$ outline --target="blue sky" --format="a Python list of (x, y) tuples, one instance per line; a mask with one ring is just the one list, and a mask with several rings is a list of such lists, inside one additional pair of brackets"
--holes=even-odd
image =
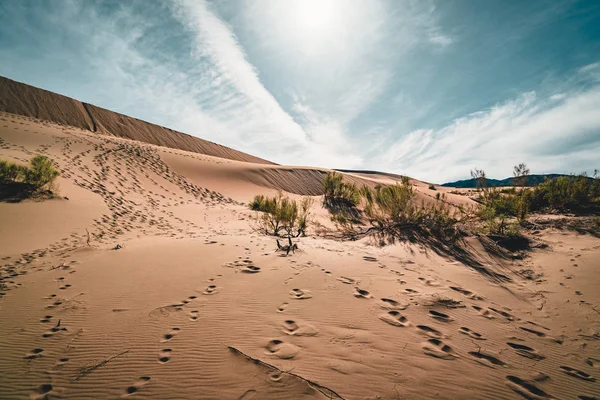
[(472, 167), (484, 168), (490, 177), (509, 177), (513, 165), (525, 161), (534, 173), (558, 172), (575, 173), (600, 167), (600, 1), (517, 0), (489, 1), (453, 0), (435, 1), (333, 0), (174, 0), (154, 1), (0, 0), (0, 75), (204, 138), (284, 164), (384, 170), (438, 183), (468, 177)]

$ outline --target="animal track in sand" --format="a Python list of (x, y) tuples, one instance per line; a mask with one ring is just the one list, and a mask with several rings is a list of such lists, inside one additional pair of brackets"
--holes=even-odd
[(372, 296), (369, 291), (361, 289), (357, 287), (355, 287), (355, 291), (353, 294), (354, 296), (358, 298), (362, 298), (367, 299), (372, 298)]
[(363, 260), (371, 262), (377, 262), (378, 260), (377, 258), (370, 256), (363, 256)]
[(417, 325), (416, 327), (418, 328), (419, 332), (420, 333), (425, 335), (431, 338), (439, 339), (443, 336), (441, 332), (437, 330), (426, 325)]
[(474, 360), (484, 365), (489, 367), (500, 366), (506, 367), (508, 365), (496, 357), (490, 354), (484, 352), (476, 351), (478, 352), (473, 351), (467, 353), (476, 359)]
[(309, 290), (303, 289), (294, 288), (289, 292), (291, 297), (295, 299), (308, 299), (312, 298), (312, 295), (311, 295)]
[(534, 349), (528, 346), (516, 343), (508, 342), (507, 341), (507, 345), (508, 345), (515, 350), (517, 354), (530, 359), (537, 360), (543, 360), (545, 357)]
[(159, 363), (164, 364), (168, 362), (170, 360), (171, 356), (172, 349), (168, 348), (164, 349), (162, 349), (158, 354), (159, 358), (158, 359)]
[(70, 288), (73, 285), (69, 284), (65, 284), (67, 285), (62, 286), (58, 289), (63, 290)]
[(147, 384), (151, 379), (151, 378), (146, 376), (142, 376), (131, 386), (127, 387), (125, 391), (126, 393), (122, 397), (126, 397), (135, 393), (143, 386)]
[(293, 320), (286, 320), (283, 324), (283, 332), (289, 335), (300, 336), (314, 336), (318, 334), (318, 330), (312, 326), (304, 324), (300, 325)]
[(395, 310), (391, 310), (384, 314), (380, 315), (380, 319), (385, 322), (394, 326), (403, 327), (407, 327), (411, 325), (407, 318), (400, 313), (400, 312)]
[(515, 376), (507, 376), (507, 385), (514, 391), (522, 396), (527, 399), (534, 400), (553, 399), (553, 397), (542, 390), (536, 386), (532, 383), (521, 379)]
[(561, 371), (568, 375), (572, 376), (579, 379), (592, 382), (596, 381), (596, 379), (583, 371), (567, 366), (560, 366)]
[(453, 320), (449, 315), (433, 310), (429, 310), (429, 311), (428, 315), (433, 318), (439, 321), (444, 322), (449, 322)]
[(279, 306), (277, 310), (278, 312), (282, 312), (286, 309), (289, 304), (290, 303), (285, 302), (283, 303)]
[(163, 335), (161, 342), (166, 342), (172, 339), (180, 330), (180, 328), (172, 328), (171, 332)]
[(336, 279), (340, 281), (343, 283), (348, 284), (352, 284), (356, 282), (354, 279), (346, 277), (340, 276), (342, 277)]
[(24, 358), (28, 360), (31, 360), (42, 357), (43, 349), (39, 348), (36, 348), (27, 353)]
[(291, 359), (299, 352), (300, 348), (292, 344), (286, 343), (277, 339), (269, 341), (265, 347), (266, 349), (266, 354), (271, 354), (276, 356), (282, 359)]
[(437, 338), (429, 339), (427, 343), (423, 345), (423, 352), (427, 355), (437, 358), (447, 360), (452, 360), (458, 357), (454, 354), (454, 350), (450, 346), (446, 344), (441, 340)]
[(190, 313), (190, 320), (195, 321), (199, 318), (198, 314), (198, 310), (191, 310)]
[(204, 295), (211, 295), (215, 293), (216, 293), (217, 286), (215, 285), (209, 285), (203, 292)]
[(474, 331), (469, 328), (465, 327), (461, 327), (458, 329), (459, 333), (460, 333), (464, 334), (474, 339), (479, 340), (488, 340), (484, 336)]
[(419, 292), (415, 290), (410, 288), (405, 288), (404, 291), (407, 294), (415, 294)]

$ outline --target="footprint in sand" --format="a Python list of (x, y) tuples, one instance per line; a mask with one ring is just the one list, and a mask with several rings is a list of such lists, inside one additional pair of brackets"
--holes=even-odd
[(532, 383), (524, 380), (515, 376), (507, 376), (507, 385), (514, 391), (522, 396), (527, 399), (541, 400), (546, 399), (553, 399), (553, 397), (542, 390)]
[(380, 319), (385, 322), (394, 326), (403, 327), (407, 327), (411, 325), (407, 318), (400, 313), (400, 312), (395, 310), (391, 310), (384, 314), (380, 315)]
[(483, 297), (480, 296), (476, 294), (471, 291), (465, 289), (461, 287), (455, 286), (450, 286), (450, 290), (451, 289), (463, 294), (464, 295), (473, 300), (483, 300)]
[(494, 317), (490, 311), (481, 307), (477, 306), (472, 306), (480, 315), (488, 319), (494, 319)]
[(159, 358), (158, 359), (159, 363), (164, 364), (171, 360), (171, 355), (172, 349), (168, 348), (164, 349), (162, 349), (158, 354)]
[(34, 391), (34, 392), (31, 396), (32, 399), (41, 399), (39, 400), (48, 399), (49, 395), (51, 395), (53, 390), (53, 386), (50, 384), (42, 384), (37, 387)]
[(377, 258), (370, 256), (363, 256), (363, 260), (371, 262), (377, 262), (378, 260)]
[(357, 287), (355, 287), (355, 291), (353, 294), (355, 297), (360, 298), (367, 299), (372, 298), (372, 296), (369, 291), (361, 289)]
[(520, 329), (524, 331), (535, 335), (539, 337), (546, 337), (546, 334), (540, 331), (533, 329), (525, 327), (519, 327)]
[(415, 294), (419, 292), (415, 290), (410, 288), (405, 288), (404, 291), (407, 294)]
[(356, 282), (355, 280), (351, 278), (345, 277), (341, 276), (343, 277), (338, 278), (337, 280), (341, 281), (343, 283), (348, 284), (352, 284)]
[(185, 304), (189, 304), (192, 301), (198, 297), (194, 295), (193, 295), (191, 296), (190, 296), (186, 299), (181, 302), (181, 303)]
[(73, 285), (69, 284), (67, 284), (59, 288), (60, 290), (64, 290), (69, 288)]
[(127, 387), (123, 396), (124, 397), (130, 396), (131, 395), (139, 391), (141, 387), (147, 384), (151, 379), (151, 378), (146, 376), (142, 376), (131, 386)]
[(189, 316), (190, 314), (189, 318), (191, 321), (195, 321), (198, 320), (199, 316), (198, 315), (198, 310), (191, 310)]
[(57, 333), (60, 332), (66, 332), (67, 330), (67, 328), (65, 327), (61, 327), (61, 320), (59, 319), (57, 324), (48, 331), (42, 334), (42, 337), (45, 338), (51, 337)]
[(312, 298), (312, 295), (311, 295), (309, 290), (303, 289), (294, 288), (289, 292), (291, 297), (295, 299), (308, 299)]
[(392, 310), (404, 310), (409, 306), (407, 305), (402, 304), (395, 300), (387, 298), (381, 298), (381, 301), (380, 306), (385, 309)]
[(31, 360), (36, 359), (42, 357), (43, 349), (39, 348), (35, 348), (25, 355), (24, 359)]
[(461, 327), (458, 329), (459, 333), (460, 333), (464, 334), (476, 340), (488, 340), (484, 336), (474, 331), (469, 328), (465, 327)]
[(56, 364), (58, 366), (62, 366), (66, 364), (67, 362), (68, 364), (69, 358), (65, 357), (63, 357), (59, 359)]
[(595, 368), (600, 368), (600, 359), (591, 357), (586, 359), (586, 364)]
[(438, 358), (446, 360), (452, 360), (457, 358), (452, 348), (441, 340), (436, 338), (431, 338), (433, 339), (429, 339), (427, 343), (423, 345), (423, 352), (427, 355)]
[(314, 336), (318, 334), (318, 330), (312, 326), (306, 324), (300, 325), (293, 320), (286, 320), (283, 324), (283, 332), (289, 335), (300, 336)]
[(517, 320), (519, 319), (517, 318), (511, 314), (502, 310), (499, 310), (495, 308), (491, 307), (489, 307), (490, 310), (502, 316), (508, 320), (510, 321)]
[(433, 318), (439, 321), (444, 322), (449, 322), (453, 320), (449, 315), (433, 310), (429, 310), (429, 311), (428, 315)]
[(560, 366), (561, 371), (568, 375), (572, 376), (579, 379), (592, 382), (596, 381), (596, 379), (583, 371), (567, 366)]
[(217, 286), (215, 285), (209, 285), (203, 292), (204, 295), (211, 295), (215, 293), (216, 293)]
[(260, 272), (261, 268), (253, 265), (247, 265), (241, 269), (242, 274), (243, 273), (247, 273), (252, 274)]
[(427, 336), (431, 338), (438, 339), (440, 338), (444, 335), (439, 331), (426, 325), (417, 325), (418, 332)]
[(290, 303), (285, 302), (283, 303), (279, 306), (277, 310), (278, 312), (282, 312), (286, 309), (289, 304)]
[(51, 315), (47, 315), (40, 319), (41, 324), (42, 323), (46, 323), (50, 322), (50, 320), (54, 317)]
[(478, 351), (467, 352), (470, 356), (474, 357), (475, 361), (481, 364), (489, 367), (494, 368), (494, 366), (500, 366), (507, 367), (508, 365), (496, 357), (490, 354), (484, 352)]
[(282, 359), (290, 359), (294, 357), (300, 350), (300, 348), (292, 344), (286, 343), (277, 339), (269, 341), (265, 347), (266, 349), (266, 354), (274, 355)]
[(508, 345), (515, 350), (518, 355), (531, 359), (536, 360), (543, 360), (545, 357), (534, 349), (528, 346), (516, 343), (508, 342), (507, 341), (507, 345)]
[(171, 332), (163, 335), (161, 342), (166, 342), (172, 339), (180, 330), (180, 328), (172, 328)]

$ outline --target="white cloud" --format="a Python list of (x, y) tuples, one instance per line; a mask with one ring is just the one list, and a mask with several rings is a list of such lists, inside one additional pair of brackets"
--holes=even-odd
[(535, 173), (562, 172), (576, 172), (596, 168), (600, 146), (600, 86), (588, 91), (565, 94), (562, 102), (549, 102), (543, 99), (537, 99), (534, 92), (525, 93), (515, 99), (486, 110), (456, 120), (438, 130), (417, 130), (380, 150), (381, 154), (380, 161), (375, 160), (378, 168), (402, 173), (433, 182), (444, 182), (467, 177), (473, 167), (484, 168), (490, 177), (504, 178), (509, 175), (513, 165), (525, 161)]
[(432, 35), (429, 37), (429, 41), (434, 44), (438, 45), (442, 47), (446, 47), (453, 43), (453, 41), (450, 37), (440, 34), (436, 34), (438, 35)]

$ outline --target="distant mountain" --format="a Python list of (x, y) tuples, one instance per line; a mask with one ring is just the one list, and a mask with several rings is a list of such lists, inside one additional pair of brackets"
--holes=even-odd
[[(527, 181), (527, 186), (535, 186), (543, 182), (544, 180), (556, 178), (562, 176), (571, 176), (564, 174), (545, 174), (543, 175), (529, 175)], [(477, 182), (474, 178), (452, 182), (445, 183), (440, 186), (462, 188), (477, 188)], [(488, 186), (511, 186), (513, 181), (514, 177), (509, 177), (501, 180), (488, 178), (487, 181)]]

